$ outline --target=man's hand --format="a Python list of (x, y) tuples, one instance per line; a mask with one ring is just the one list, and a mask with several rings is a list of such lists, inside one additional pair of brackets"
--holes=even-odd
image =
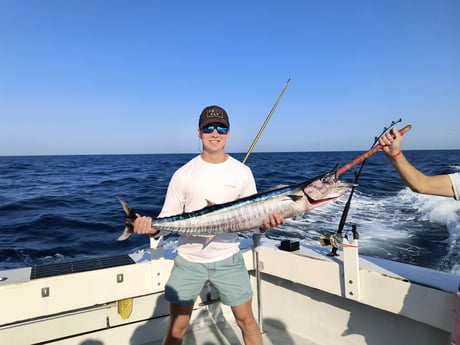
[(402, 137), (398, 130), (397, 130), (393, 127), (390, 131), (386, 133), (379, 139), (379, 143), (382, 147), (382, 149), (388, 156), (394, 155), (400, 152), (400, 148), (402, 141)]
[(277, 226), (285, 223), (285, 219), (281, 216), (277, 214), (274, 213), (269, 215), (269, 219), (268, 220), (266, 219), (263, 220), (262, 226), (259, 227), (260, 232), (264, 233), (266, 231), (271, 228), (273, 228)]
[(134, 222), (134, 232), (138, 234), (153, 235), (159, 232), (158, 230), (152, 227), (152, 218), (150, 217), (145, 216), (141, 216), (138, 214), (136, 214), (137, 218)]

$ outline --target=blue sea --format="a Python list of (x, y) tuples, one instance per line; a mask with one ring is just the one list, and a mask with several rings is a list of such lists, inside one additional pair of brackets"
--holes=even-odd
[[(126, 241), (116, 241), (124, 227), (124, 215), (116, 196), (126, 199), (135, 212), (156, 217), (160, 211), (168, 183), (174, 171), (197, 154), (154, 154), (150, 155), (17, 156), (0, 157), (0, 270), (124, 254), (149, 247), (148, 236), (133, 235)], [(367, 160), (358, 181), (359, 185), (354, 192), (344, 231), (346, 234), (355, 224), (359, 233), (359, 249), (361, 254), (393, 260), (460, 274), (460, 203), (451, 198), (415, 194), (405, 187), (382, 152), (378, 152)], [(259, 191), (306, 180), (327, 172), (337, 165), (341, 168), (363, 152), (309, 152), (253, 153), (246, 162), (252, 169)], [(341, 216), (350, 193), (336, 201), (320, 207), (275, 229), (269, 230), (264, 236), (275, 239), (295, 239), (304, 244), (319, 244), (320, 233), (337, 231)], [(405, 151), (407, 158), (427, 174), (442, 174), (460, 171), (460, 150), (435, 150), (429, 151)], [(341, 180), (354, 182), (358, 166), (341, 176)], [(241, 161), (245, 155), (241, 153), (232, 155)]]

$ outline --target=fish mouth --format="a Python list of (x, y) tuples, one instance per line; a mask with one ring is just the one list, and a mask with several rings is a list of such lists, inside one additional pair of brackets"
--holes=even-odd
[(316, 205), (320, 205), (322, 203), (328, 202), (333, 200), (336, 199), (342, 195), (340, 195), (332, 197), (328, 197), (316, 200), (311, 197), (307, 194), (305, 194), (307, 199), (310, 204), (316, 206)]

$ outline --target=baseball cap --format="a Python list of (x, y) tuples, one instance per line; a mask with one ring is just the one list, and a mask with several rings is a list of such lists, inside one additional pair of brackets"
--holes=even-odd
[(225, 110), (220, 107), (215, 105), (211, 105), (204, 108), (201, 113), (199, 120), (199, 129), (213, 123), (221, 124), (228, 128), (230, 127), (229, 122), (228, 116)]

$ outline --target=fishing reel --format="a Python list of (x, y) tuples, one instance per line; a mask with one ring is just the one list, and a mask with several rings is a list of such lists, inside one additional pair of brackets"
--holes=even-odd
[[(370, 150), (360, 156), (351, 163), (346, 165), (339, 170), (336, 174), (340, 175), (355, 165), (361, 162), (359, 170), (355, 172), (355, 178), (354, 183), (356, 184), (352, 188), (349, 195), (348, 200), (342, 213), (338, 229), (336, 233), (322, 233), (319, 238), (321, 246), (330, 246), (332, 249), (328, 256), (338, 256), (337, 251), (343, 242), (344, 237), (348, 243), (348, 235), (342, 236), (342, 231), (345, 225), (355, 188), (359, 184), (357, 184), (365, 162), (368, 157), (382, 148), (382, 146), (377, 144), (380, 138), (392, 127), (397, 123), (402, 122), (401, 118), (396, 121), (392, 121), (389, 127), (385, 127), (379, 136), (376, 136)], [(356, 225), (352, 223), (353, 240), (358, 240), (359, 236)], [(411, 129), (412, 125), (408, 125), (398, 131), (402, 135)]]
[(343, 241), (342, 235), (340, 233), (336, 232), (334, 233), (324, 233), (320, 234), (320, 238), (319, 239), (321, 246), (326, 247), (332, 247), (331, 252), (327, 255), (330, 256), (338, 256), (337, 252), (338, 248), (342, 245)]
[[(324, 233), (320, 234), (320, 238), (319, 239), (321, 246), (328, 247), (332, 247), (331, 252), (327, 255), (330, 256), (338, 256), (337, 251), (339, 248), (343, 243), (343, 238), (345, 238), (348, 242), (348, 235), (342, 236), (342, 231), (338, 231), (334, 233)], [(355, 240), (359, 239), (359, 233), (358, 233), (356, 224), (353, 224), (352, 227), (351, 231), (353, 235), (353, 240)]]

